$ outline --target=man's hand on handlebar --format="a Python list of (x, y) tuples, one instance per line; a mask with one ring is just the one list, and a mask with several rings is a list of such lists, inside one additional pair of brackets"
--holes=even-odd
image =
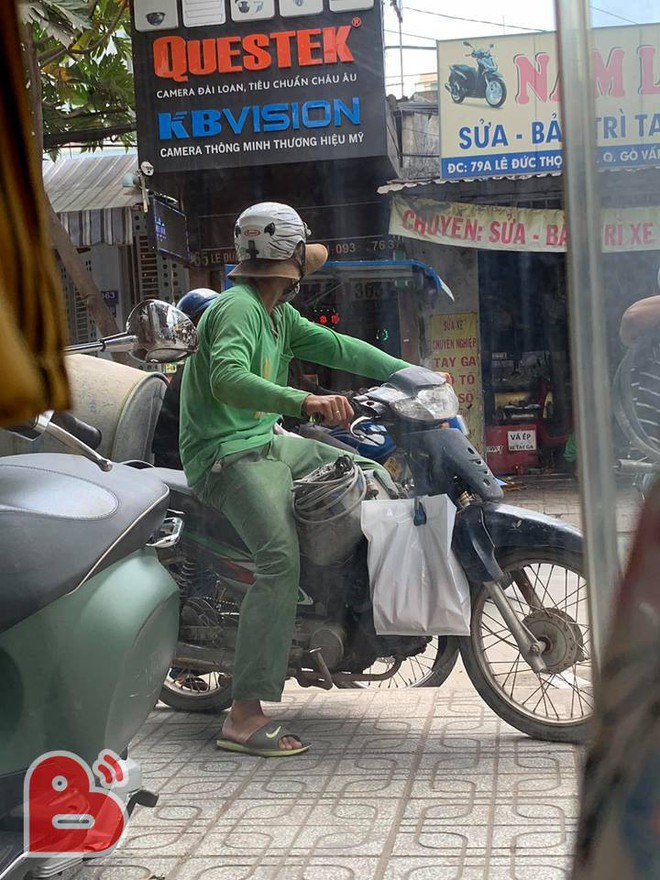
[(339, 395), (328, 395), (320, 396), (311, 394), (303, 401), (302, 411), (305, 415), (318, 417), (326, 425), (348, 427), (353, 416), (353, 410), (346, 397)]

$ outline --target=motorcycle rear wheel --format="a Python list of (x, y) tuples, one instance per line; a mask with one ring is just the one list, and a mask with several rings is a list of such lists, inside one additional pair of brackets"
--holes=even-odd
[[(348, 682), (337, 685), (343, 689), (352, 689), (361, 688), (381, 690), (420, 687), (439, 687), (447, 680), (457, 662), (459, 653), (459, 639), (453, 636), (436, 637), (431, 640), (423, 653), (406, 659), (398, 671), (389, 679), (372, 682)], [(365, 673), (384, 673), (394, 664), (394, 657), (383, 657), (377, 659), (371, 667), (364, 669)]]
[(524, 573), (541, 600), (542, 608), (533, 610), (523, 599), (515, 583), (504, 590), (515, 612), (547, 647), (544, 655), (550, 671), (542, 674), (534, 673), (523, 659), (515, 641), (484, 587), (479, 585), (473, 587), (471, 635), (461, 640), (460, 650), (465, 669), (473, 685), (486, 704), (504, 721), (532, 738), (553, 742), (583, 743), (590, 738), (593, 700), (590, 635), (587, 602), (587, 585), (582, 573), (582, 561), (579, 555), (564, 550), (515, 548), (498, 553), (498, 562), (505, 573)]
[(462, 103), (466, 96), (466, 92), (464, 88), (460, 85), (458, 81), (450, 79), (450, 89), (449, 89), (451, 98), (454, 103), (458, 104)]
[(231, 675), (215, 672), (205, 674), (182, 668), (181, 674), (177, 679), (190, 676), (195, 678), (199, 678), (207, 684), (208, 690), (197, 690), (193, 687), (185, 687), (169, 677), (163, 685), (158, 699), (176, 711), (218, 714), (228, 709), (231, 705)]

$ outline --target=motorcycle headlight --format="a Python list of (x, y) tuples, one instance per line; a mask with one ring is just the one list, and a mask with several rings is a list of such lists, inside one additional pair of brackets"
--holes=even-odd
[(397, 401), (393, 401), (390, 405), (393, 411), (401, 418), (417, 421), (428, 422), (435, 422), (452, 419), (458, 414), (459, 406), (458, 399), (451, 385), (447, 384), (426, 388), (418, 392), (415, 397)]

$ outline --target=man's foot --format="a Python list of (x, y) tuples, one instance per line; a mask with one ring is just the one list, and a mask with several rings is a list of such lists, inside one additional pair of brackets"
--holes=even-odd
[[(262, 712), (260, 704), (257, 703), (258, 709), (253, 708), (249, 709), (243, 708), (236, 709), (234, 704), (223, 724), (221, 734), (223, 739), (243, 744), (256, 732), (270, 723), (271, 719)], [(276, 740), (273, 738), (273, 746), (283, 751), (301, 749), (303, 745), (302, 741), (295, 736), (285, 735)]]

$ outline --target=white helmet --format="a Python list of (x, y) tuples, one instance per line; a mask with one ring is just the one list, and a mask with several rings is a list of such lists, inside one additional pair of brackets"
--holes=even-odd
[(252, 205), (240, 214), (236, 222), (234, 233), (235, 246), (239, 263), (250, 260), (286, 260), (292, 258), (300, 244), (304, 246), (310, 231), (297, 212), (290, 206), (274, 202), (265, 202)]

